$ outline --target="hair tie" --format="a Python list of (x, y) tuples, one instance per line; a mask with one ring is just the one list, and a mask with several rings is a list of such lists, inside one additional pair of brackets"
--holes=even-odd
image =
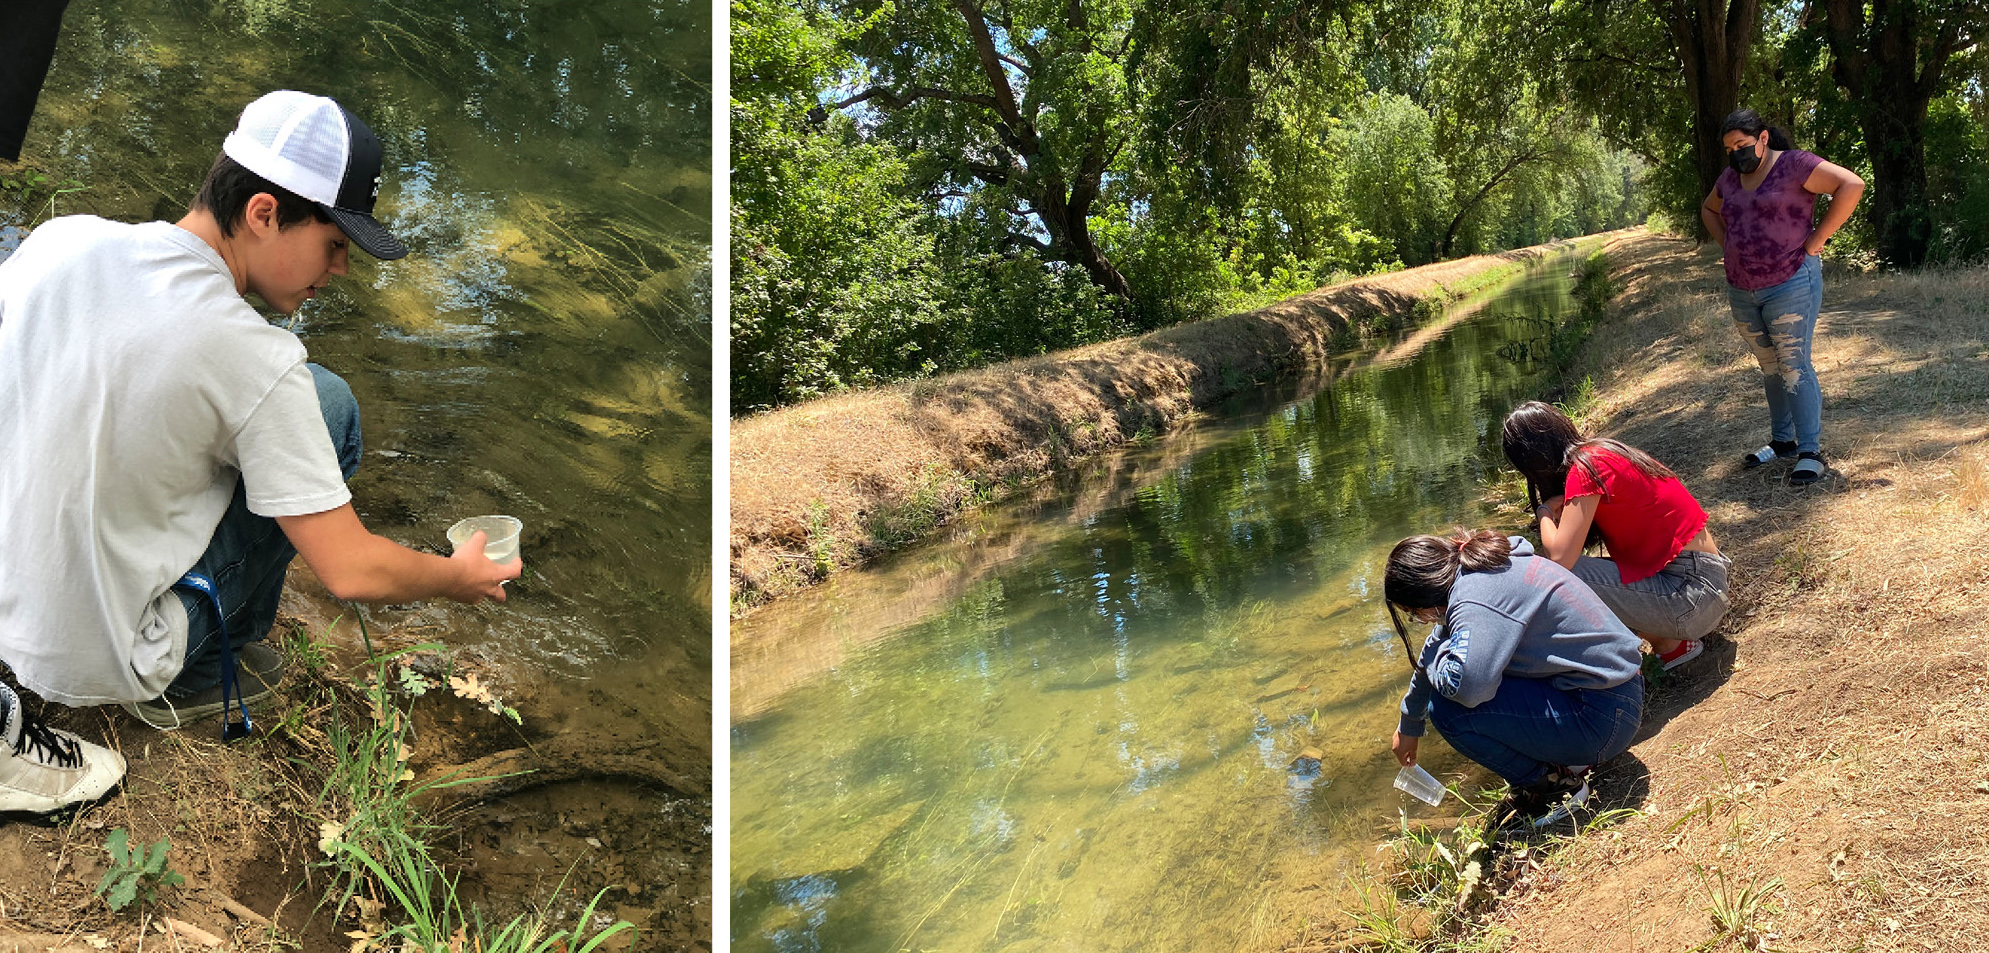
[(1457, 548), (1460, 555), (1461, 556), (1471, 540), (1471, 537), (1467, 537), (1457, 542)]

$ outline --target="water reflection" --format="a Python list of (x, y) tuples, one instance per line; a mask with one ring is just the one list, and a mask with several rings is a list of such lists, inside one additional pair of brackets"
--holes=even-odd
[[(1361, 857), (1402, 800), (1388, 786), (1387, 738), (1406, 663), (1373, 598), (1386, 548), (1402, 535), (1476, 517), (1496, 448), (1489, 435), (1506, 408), (1534, 392), (1538, 365), (1498, 353), (1568, 306), (1567, 261), (1557, 261), (1441, 334), (1420, 335), (1308, 398), (1267, 408), (1242, 406), (1204, 429), (1185, 458), (1164, 446), (1137, 450), (1093, 481), (981, 515), (966, 538), (927, 547), (752, 616), (736, 632), (733, 773), (734, 949), (792, 949), (805, 919), (807, 942), (838, 949), (948, 948), (1225, 949), (1247, 944)], [(834, 896), (796, 903), (788, 886), (815, 877), (834, 881)], [(1304, 748), (1320, 749), (1316, 764), (1296, 764)], [(1425, 754), (1437, 769), (1448, 766), (1441, 749)]]

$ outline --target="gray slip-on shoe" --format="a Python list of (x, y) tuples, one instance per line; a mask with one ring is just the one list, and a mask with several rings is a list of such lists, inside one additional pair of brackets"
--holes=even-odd
[[(184, 698), (173, 699), (163, 696), (144, 702), (122, 704), (125, 711), (151, 727), (164, 731), (174, 730), (220, 714), (224, 709), (221, 686), (217, 685)], [(260, 640), (243, 645), (237, 652), (237, 689), (243, 704), (252, 706), (266, 700), (281, 681), (285, 662), (280, 652)]]

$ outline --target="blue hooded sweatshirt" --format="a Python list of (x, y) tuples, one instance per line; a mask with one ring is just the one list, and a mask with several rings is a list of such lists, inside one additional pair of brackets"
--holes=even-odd
[(1511, 536), (1512, 558), (1508, 567), (1484, 572), (1461, 571), (1452, 589), (1443, 622), (1434, 627), (1421, 649), (1420, 662), (1401, 705), (1400, 734), (1420, 738), (1433, 691), (1467, 708), (1493, 699), (1505, 677), (1543, 679), (1562, 690), (1610, 688), (1627, 682), (1638, 673), (1641, 664), (1640, 639), (1624, 626), (1578, 577), (1546, 557), (1536, 554), (1527, 540)]

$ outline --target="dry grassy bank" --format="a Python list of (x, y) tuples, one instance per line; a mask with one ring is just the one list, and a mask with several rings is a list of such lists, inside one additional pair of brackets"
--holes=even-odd
[(1201, 408), (1281, 377), (1315, 368), (1368, 333), (1396, 325), (1423, 306), (1474, 290), (1567, 243), (1446, 262), (1330, 286), (1259, 310), (935, 379), (819, 400), (734, 422), (731, 439), (731, 574), (734, 611), (749, 609), (923, 535), (963, 509), (1013, 487), (1125, 443), (1167, 431)]
[[(1758, 368), (1731, 326), (1714, 249), (1641, 233), (1611, 243), (1621, 295), (1579, 359), (1598, 387), (1601, 430), (1649, 451), (1679, 471), (1710, 513), (1718, 545), (1735, 560), (1734, 609), (1702, 656), (1653, 691), (1643, 733), (1630, 753), (1600, 770), (1602, 807), (1634, 809), (1634, 817), (1509, 866), (1517, 875), (1471, 948), (1530, 950), (1968, 950), (1989, 948), (1989, 697), (1989, 293), (1989, 268), (1866, 277), (1829, 268), (1814, 358), (1824, 392), (1828, 481), (1802, 491), (1785, 486), (1786, 465), (1743, 470), (1739, 456), (1768, 437)], [(1319, 925), (1303, 932), (1288, 949), (1342, 948), (1350, 937)]]

